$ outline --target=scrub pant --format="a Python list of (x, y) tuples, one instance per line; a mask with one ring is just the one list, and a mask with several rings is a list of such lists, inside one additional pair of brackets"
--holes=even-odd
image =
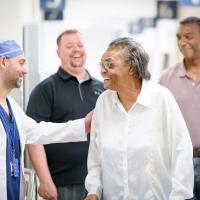
[(69, 185), (61, 187), (57, 187), (58, 196), (58, 200), (84, 200), (85, 196), (86, 198), (87, 193), (85, 189), (85, 185), (83, 184), (71, 184), (73, 185)]

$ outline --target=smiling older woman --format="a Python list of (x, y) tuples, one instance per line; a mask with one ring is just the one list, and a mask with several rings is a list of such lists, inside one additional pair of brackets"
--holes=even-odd
[(150, 82), (150, 74), (147, 68), (149, 57), (140, 44), (129, 38), (119, 38), (110, 43), (101, 60), (101, 73), (104, 79), (104, 86), (106, 90), (98, 99), (94, 113), (92, 125), (92, 131), (88, 159), (88, 174), (86, 178), (86, 187), (89, 193), (85, 200), (96, 200), (102, 197), (105, 200), (181, 200), (193, 197), (193, 178), (192, 145), (185, 122), (173, 96), (167, 89), (161, 86)]

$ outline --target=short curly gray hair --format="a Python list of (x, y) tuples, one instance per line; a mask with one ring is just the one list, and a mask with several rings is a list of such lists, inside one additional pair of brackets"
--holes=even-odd
[(107, 49), (108, 50), (119, 49), (123, 51), (122, 54), (123, 57), (124, 55), (125, 62), (132, 67), (135, 73), (135, 77), (134, 78), (141, 80), (145, 79), (148, 80), (151, 78), (150, 72), (148, 71), (147, 67), (149, 60), (149, 56), (141, 45), (135, 41), (130, 37), (122, 37), (124, 38), (119, 38), (112, 41), (109, 45)]

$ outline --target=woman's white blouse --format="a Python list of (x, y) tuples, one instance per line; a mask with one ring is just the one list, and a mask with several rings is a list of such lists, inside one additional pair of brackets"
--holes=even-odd
[(159, 85), (148, 82), (143, 82), (141, 92), (136, 102), (128, 112), (126, 112), (119, 100), (115, 91), (107, 90), (98, 99), (94, 113), (92, 125), (91, 138), (88, 159), (88, 173), (85, 184), (89, 194), (96, 194), (100, 197), (103, 194), (103, 200), (184, 200), (193, 196), (193, 158), (192, 154), (193, 150), (191, 140), (183, 118), (178, 106), (170, 92), (165, 88)]

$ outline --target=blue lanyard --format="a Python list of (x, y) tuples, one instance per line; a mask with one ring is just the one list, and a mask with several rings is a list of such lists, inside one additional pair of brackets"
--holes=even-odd
[[(17, 138), (16, 137), (18, 133), (16, 133), (17, 131), (16, 123), (11, 107), (10, 103), (7, 98), (6, 100), (9, 111), (9, 115), (8, 117), (6, 113), (0, 104), (0, 117), (6, 133), (7, 137), (8, 144), (11, 148), (11, 154), (9, 153), (10, 151), (8, 151), (9, 160), (10, 160), (8, 165), (10, 165), (10, 172), (11, 176), (16, 177), (14, 178), (20, 177), (19, 161), (17, 157), (16, 159), (15, 144)], [(10, 119), (6, 119), (9, 118), (10, 116)]]
[(8, 139), (11, 141), (11, 145), (12, 151), (15, 151), (15, 147), (16, 131), (16, 125), (13, 113), (11, 107), (10, 103), (7, 98), (6, 101), (8, 106), (9, 112), (9, 114), (11, 118), (11, 123), (12, 125), (10, 130), (9, 128), (9, 124), (7, 122), (6, 117), (10, 117), (8, 116), (6, 116), (5, 112), (1, 105), (0, 106), (0, 116), (5, 130), (7, 134)]

